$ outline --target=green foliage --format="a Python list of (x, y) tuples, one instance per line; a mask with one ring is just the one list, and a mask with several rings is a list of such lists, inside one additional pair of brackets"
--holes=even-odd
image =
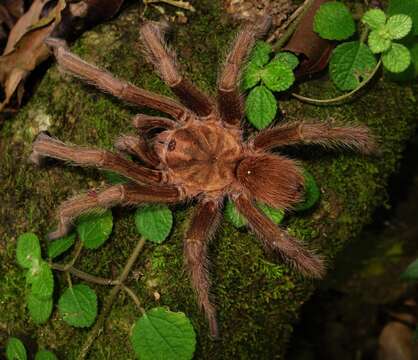
[(146, 312), (136, 323), (132, 331), (131, 338), (132, 345), (137, 356), (141, 360), (164, 360), (168, 359), (185, 360), (192, 359), (196, 343), (195, 332), (188, 318), (181, 312), (173, 312), (161, 307), (157, 307)]
[(383, 53), (382, 57), (382, 61), (386, 69), (394, 73), (400, 73), (406, 70), (409, 66), (411, 62), (411, 55), (407, 47), (401, 44), (393, 43), (389, 51)]
[(249, 56), (249, 63), (255, 65), (260, 68), (269, 62), (271, 52), (273, 51), (271, 45), (265, 42), (261, 41), (257, 41)]
[(412, 21), (411, 17), (407, 15), (400, 14), (396, 15), (390, 17), (387, 22), (386, 27), (388, 35), (391, 40), (399, 40), (405, 37), (411, 31), (412, 27)]
[(41, 250), (39, 240), (35, 234), (31, 233), (25, 233), (20, 235), (17, 241), (17, 246), (16, 255), (17, 261), (19, 265), (25, 268), (30, 268), (34, 260), (41, 260)]
[(386, 21), (386, 14), (380, 9), (372, 9), (365, 12), (362, 18), (362, 22), (368, 25), (371, 29), (376, 30), (385, 25)]
[(261, 78), (266, 87), (273, 91), (284, 91), (291, 87), (295, 80), (292, 68), (284, 62), (280, 60), (274, 60), (267, 64), (261, 73)]
[(27, 298), (27, 305), (30, 315), (32, 319), (35, 323), (40, 324), (45, 323), (49, 318), (52, 312), (53, 304), (52, 297), (44, 298), (40, 298), (32, 292), (30, 292)]
[(110, 171), (105, 171), (103, 172), (107, 182), (110, 184), (116, 185), (117, 184), (124, 184), (128, 182), (129, 182), (129, 180), (121, 175)]
[(33, 264), (35, 265), (28, 271), (27, 278), (28, 283), (31, 285), (31, 294), (36, 297), (40, 299), (47, 299), (52, 297), (54, 286), (54, 282), (53, 275), (48, 263), (42, 260)]
[(256, 205), (263, 211), (266, 216), (276, 224), (280, 224), (283, 220), (285, 214), (284, 210), (280, 209), (276, 209), (269, 206), (268, 205), (260, 203)]
[(379, 53), (383, 52), (389, 49), (391, 45), (392, 41), (390, 39), (382, 37), (379, 32), (379, 30), (373, 30), (369, 35), (368, 40), (368, 44), (370, 48), (371, 51), (376, 54)]
[(366, 78), (373, 70), (376, 65), (376, 59), (368, 47), (358, 41), (354, 41), (352, 42), (348, 42), (338, 45), (332, 54), (329, 67), (330, 75), (333, 81), (340, 90), (352, 90), (358, 87), (362, 79)]
[(113, 225), (113, 220), (111, 210), (108, 210), (103, 213), (99, 214), (90, 214), (82, 216), (77, 220), (77, 232), (81, 241), (82, 241), (84, 246), (89, 249), (96, 249), (102, 245), (109, 238), (112, 231)]
[(8, 340), (6, 347), (6, 356), (8, 360), (25, 360), (27, 359), (27, 355), (26, 350), (23, 344), (18, 338), (12, 337)]
[(65, 252), (70, 248), (72, 247), (75, 242), (76, 237), (76, 233), (73, 233), (58, 239), (52, 242), (48, 245), (48, 257), (52, 259), (59, 256)]
[(312, 174), (305, 169), (304, 170), (304, 197), (303, 201), (298, 204), (295, 208), (296, 211), (304, 211), (309, 209), (313, 207), (318, 201), (320, 197), (320, 190)]
[(417, 281), (418, 279), (418, 259), (417, 259), (413, 261), (401, 275), (401, 279), (403, 280), (412, 281)]
[(259, 130), (264, 128), (268, 126), (273, 120), (276, 114), (277, 110), (277, 105), (276, 100), (273, 94), (265, 86), (261, 85), (252, 89), (247, 97), (245, 107), (245, 111), (249, 121)]
[(58, 359), (55, 355), (55, 354), (50, 351), (46, 350), (42, 350), (38, 352), (35, 357), (35, 360), (58, 360)]
[(330, 40), (342, 40), (347, 39), (355, 33), (355, 24), (352, 16), (349, 10), (343, 3), (335, 1), (323, 3), (316, 13), (314, 19), (314, 31), (318, 33), (322, 38)]
[(150, 241), (157, 243), (162, 243), (168, 236), (171, 230), (173, 222), (173, 218), (171, 210), (165, 205), (155, 204), (150, 204), (139, 208), (138, 208), (135, 214), (135, 221), (136, 227), (139, 233), (145, 238)]
[(287, 65), (291, 70), (295, 70), (296, 68), (299, 64), (299, 60), (297, 56), (290, 52), (282, 51), (278, 53), (277, 53), (273, 59), (273, 61), (277, 60)]
[(97, 315), (97, 297), (95, 292), (88, 286), (84, 284), (78, 284), (66, 289), (60, 298), (58, 304), (59, 313), (65, 322), (74, 327), (88, 327), (92, 325)]
[(418, 0), (390, 0), (389, 5), (387, 12), (389, 15), (402, 14), (408, 15), (412, 18), (413, 26), (413, 31), (414, 35), (418, 35)]

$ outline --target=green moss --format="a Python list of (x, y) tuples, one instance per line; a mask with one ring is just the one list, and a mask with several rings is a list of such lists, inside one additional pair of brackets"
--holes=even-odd
[[(101, 184), (104, 178), (97, 170), (74, 168), (59, 164), (38, 169), (27, 163), (32, 141), (37, 133), (46, 128), (56, 137), (73, 143), (110, 148), (118, 134), (133, 132), (129, 122), (137, 110), (70, 77), (61, 74), (53, 67), (47, 74), (32, 100), (13, 121), (7, 122), (1, 130), (0, 151), (4, 154), (0, 166), (0, 192), (3, 198), (0, 213), (0, 272), (5, 275), (0, 285), (0, 303), (5, 311), (0, 312), (0, 328), (54, 350), (60, 358), (74, 359), (88, 330), (72, 329), (59, 319), (57, 311), (45, 326), (36, 326), (30, 321), (24, 306), (25, 280), (14, 259), (15, 242), (18, 235), (27, 231), (34, 231), (41, 237), (52, 228), (55, 210), (58, 204), (72, 194)], [(210, 341), (205, 320), (198, 308), (183, 265), (182, 240), (192, 210), (177, 206), (175, 217), (175, 227), (169, 240), (160, 246), (148, 245), (134, 269), (136, 277), (130, 279), (132, 287), (147, 309), (161, 304), (189, 315), (198, 334), (197, 359), (272, 359), (282, 357), (300, 307), (313, 290), (315, 284), (302, 278), (274, 257), (265, 254), (254, 236), (243, 230), (236, 230), (225, 220), (210, 247), (211, 271), (222, 336), (220, 341)], [(374, 209), (386, 200), (385, 188), (388, 176), (395, 170), (405, 143), (415, 128), (416, 88), (405, 87), (379, 80), (361, 97), (351, 104), (340, 107), (320, 108), (289, 100), (279, 102), (283, 111), (295, 118), (317, 118), (323, 120), (331, 117), (340, 122), (366, 122), (381, 139), (381, 154), (371, 159), (348, 153), (339, 154), (313, 149), (292, 153), (303, 158), (303, 163), (315, 177), (321, 190), (321, 201), (313, 210), (289, 216), (283, 225), (293, 234), (325, 255), (330, 262), (344, 245), (370, 220)], [(127, 10), (116, 20), (87, 33), (74, 45), (73, 50), (84, 58), (144, 88), (166, 94), (171, 93), (140, 55), (137, 44), (138, 20), (137, 8)], [(219, 66), (233, 36), (230, 25), (222, 16), (218, 2), (203, 0), (197, 6), (197, 12), (190, 17), (190, 24), (176, 28), (173, 44), (185, 69), (197, 84), (213, 95)], [(115, 227), (111, 239), (97, 251), (84, 251), (77, 267), (97, 275), (111, 277), (119, 271), (137, 240), (132, 209), (114, 209)], [(94, 345), (90, 359), (133, 359), (127, 335), (138, 314), (128, 298), (120, 296), (106, 324), (105, 331)], [(324, 98), (334, 94), (328, 83), (318, 81), (302, 87), (304, 93)], [(66, 287), (65, 282), (58, 276), (57, 296)], [(96, 287), (101, 300), (109, 289)], [(5, 341), (5, 332), (0, 332), (0, 343)], [(156, 301), (155, 293), (161, 296)]]

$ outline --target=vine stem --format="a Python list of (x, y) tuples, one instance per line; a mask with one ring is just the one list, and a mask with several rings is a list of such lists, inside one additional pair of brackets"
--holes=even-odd
[(76, 268), (72, 267), (67, 267), (67, 265), (63, 265), (55, 263), (50, 263), (50, 266), (52, 269), (64, 272), (67, 272), (75, 276), (88, 282), (97, 284), (102, 285), (115, 285), (120, 284), (118, 280), (109, 279), (95, 276), (82, 271)]
[(301, 101), (312, 104), (319, 105), (330, 105), (338, 103), (345, 100), (349, 98), (356, 93), (365, 86), (367, 85), (377, 72), (381, 65), (382, 61), (381, 58), (376, 65), (372, 72), (367, 79), (360, 83), (358, 87), (348, 93), (342, 95), (331, 99), (315, 99), (306, 97), (302, 95), (296, 93), (292, 93), (291, 95)]
[[(123, 283), (126, 279), (132, 267), (136, 261), (143, 248), (145, 244), (145, 239), (141, 237), (136, 246), (132, 252), (125, 265), (120, 275), (117, 280), (119, 282), (113, 287), (104, 301), (103, 308), (94, 326), (90, 332), (87, 339), (83, 345), (80, 352), (78, 359), (85, 359), (94, 341), (99, 334), (102, 330), (107, 317), (111, 310), (114, 302), (120, 290), (125, 288)], [(136, 299), (135, 303), (139, 305), (139, 300), (134, 293)], [(141, 312), (146, 310), (142, 309)], [(129, 289), (131, 292), (133, 295), (133, 292)]]

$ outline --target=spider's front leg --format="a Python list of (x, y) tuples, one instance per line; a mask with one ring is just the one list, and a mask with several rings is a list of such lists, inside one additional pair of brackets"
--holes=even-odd
[(138, 136), (126, 135), (122, 135), (116, 140), (115, 144), (115, 148), (120, 151), (129, 154), (133, 155), (142, 160), (148, 165), (155, 169), (158, 166), (159, 162), (158, 156), (152, 148), (143, 137)]

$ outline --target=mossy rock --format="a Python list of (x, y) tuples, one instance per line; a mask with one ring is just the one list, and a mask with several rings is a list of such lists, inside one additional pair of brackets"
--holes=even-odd
[[(39, 169), (27, 162), (31, 149), (31, 143), (38, 132), (46, 129), (59, 139), (79, 144), (109, 148), (118, 134), (133, 132), (130, 120), (138, 110), (61, 73), (54, 66), (48, 72), (28, 105), (1, 129), (0, 146), (2, 157), (0, 164), (0, 271), (2, 278), (0, 285), (0, 344), (10, 335), (21, 337), (30, 348), (45, 347), (55, 351), (60, 359), (75, 359), (89, 330), (72, 329), (62, 321), (56, 310), (47, 325), (37, 326), (30, 320), (25, 305), (25, 276), (15, 261), (16, 238), (23, 232), (33, 231), (43, 238), (54, 226), (54, 214), (59, 203), (73, 194), (101, 184), (106, 177), (96, 170), (76, 168), (57, 163)], [(255, 236), (244, 230), (236, 230), (225, 220), (210, 247), (211, 270), (214, 294), (219, 313), (221, 339), (215, 342), (209, 338), (207, 324), (198, 308), (183, 265), (182, 240), (190, 214), (190, 209), (178, 205), (175, 209), (175, 227), (169, 239), (162, 245), (148, 245), (135, 266), (136, 278), (130, 277), (130, 284), (146, 308), (163, 305), (174, 311), (183, 311), (190, 317), (198, 335), (197, 359), (271, 359), (283, 357), (298, 311), (318, 284), (304, 279), (278, 259), (265, 254)], [(379, 78), (365, 93), (350, 104), (338, 107), (315, 107), (284, 98), (280, 102), (281, 110), (290, 117), (326, 119), (331, 117), (340, 123), (365, 122), (380, 139), (380, 155), (368, 158), (347, 152), (339, 153), (317, 149), (292, 151), (314, 175), (321, 190), (321, 201), (314, 210), (287, 216), (284, 226), (293, 234), (325, 256), (332, 272), (332, 261), (341, 248), (369, 222), (375, 208), (385, 202), (387, 179), (396, 169), (406, 142), (415, 129), (417, 86), (401, 86)], [(170, 95), (170, 91), (145, 62), (138, 45), (139, 8), (133, 7), (126, 10), (115, 20), (86, 33), (72, 48), (80, 56), (146, 89)], [(223, 15), (218, 1), (204, 0), (196, 4), (197, 10), (186, 25), (176, 27), (172, 43), (191, 79), (213, 95), (219, 66), (234, 34), (233, 27)], [(83, 252), (77, 267), (96, 275), (111, 277), (117, 274), (138, 239), (134, 224), (132, 209), (114, 208), (115, 226), (111, 239), (100, 250)], [(134, 359), (128, 337), (133, 322), (139, 315), (134, 305), (122, 293), (108, 318), (104, 331), (95, 343), (90, 354), (90, 359)], [(316, 81), (303, 86), (303, 92), (323, 98), (334, 95), (331, 85), (325, 81)], [(58, 275), (56, 298), (67, 285)], [(100, 300), (108, 293), (108, 288), (96, 287)], [(155, 292), (161, 295), (156, 301)]]

